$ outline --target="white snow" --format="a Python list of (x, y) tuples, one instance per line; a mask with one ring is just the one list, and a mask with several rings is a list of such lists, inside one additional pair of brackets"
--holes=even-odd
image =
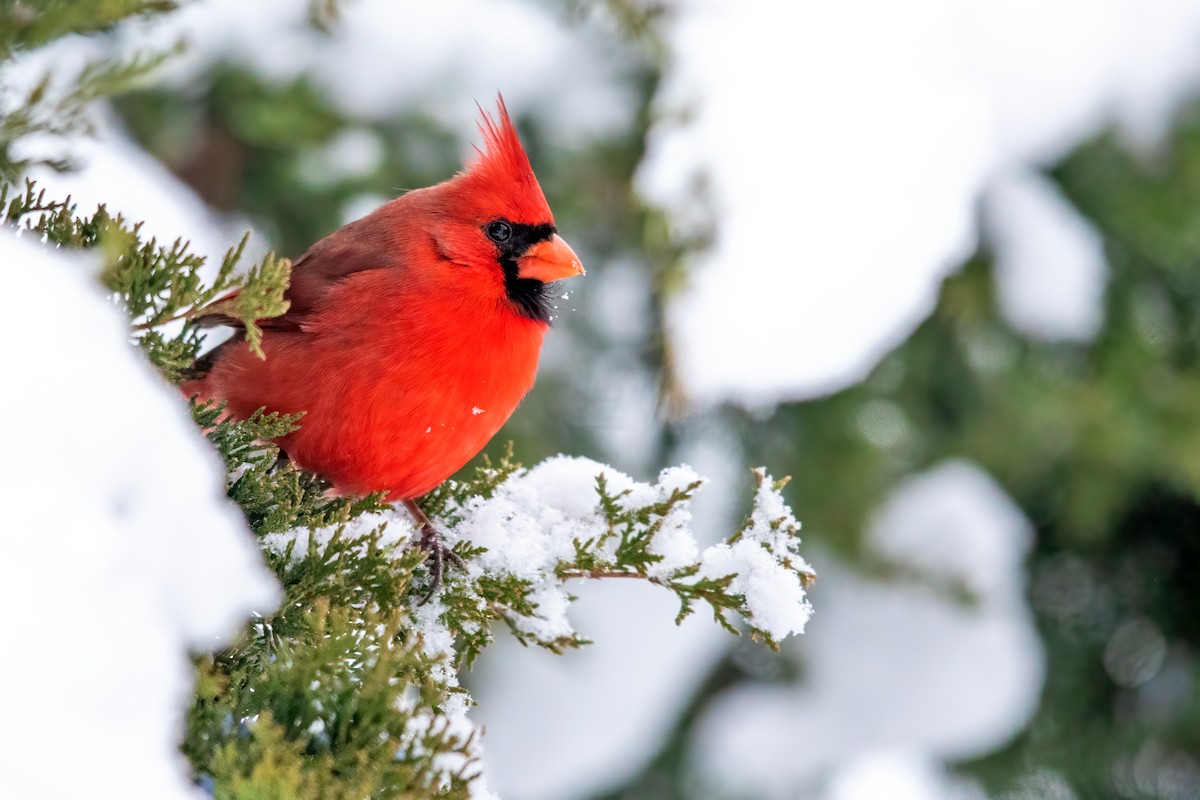
[(1048, 180), (1030, 171), (995, 179), (986, 196), (986, 229), (995, 254), (995, 278), (998, 304), (1003, 314), (1015, 328), (1044, 339), (1091, 339), (1102, 323), (1103, 295), (1108, 269), (1100, 236)]
[[(606, 491), (622, 509), (633, 510), (664, 502), (701, 480), (686, 464), (662, 470), (656, 484), (640, 483), (608, 466), (586, 458), (557, 456), (507, 479), (490, 498), (472, 498), (461, 511), (463, 521), (450, 532), (453, 539), (465, 539), (487, 550), (468, 564), (471, 574), (507, 574), (535, 582), (535, 616), (514, 621), (519, 629), (545, 640), (572, 633), (566, 614), (568, 604), (565, 586), (554, 577), (557, 565), (575, 560), (575, 542), (601, 542), (609, 532), (596, 489), (599, 475), (606, 481)], [(692, 517), (688, 502), (677, 503), (661, 520), (647, 549), (662, 559), (646, 567), (649, 577), (666, 579), (682, 568), (699, 563), (699, 577), (716, 578), (737, 574), (731, 592), (745, 596), (747, 620), (776, 640), (802, 632), (811, 610), (797, 570), (810, 571), (804, 561), (792, 551), (798, 542), (786, 532), (799, 526), (778, 494), (766, 483), (756, 494), (753, 522), (741, 539), (732, 545), (720, 543), (701, 552), (690, 528)], [(608, 561), (614, 561), (619, 537), (612, 535), (598, 551)]]
[(789, 562), (811, 574), (812, 567), (789, 551), (792, 540), (787, 528), (798, 529), (799, 525), (777, 490), (773, 489), (771, 476), (765, 476), (756, 494), (750, 524), (740, 539), (732, 544), (719, 543), (704, 551), (700, 575), (710, 578), (737, 575), (730, 586), (733, 593), (745, 595), (749, 621), (753, 627), (765, 632), (775, 641), (803, 632), (812, 612), (804, 587), (797, 579), (794, 571), (784, 564)]
[(955, 580), (975, 597), (1019, 602), (1023, 593), (1023, 561), (1031, 543), (1032, 531), (1024, 515), (989, 475), (969, 461), (951, 460), (909, 478), (894, 488), (873, 516), (867, 535), (872, 551), (891, 563), (912, 567), (937, 580)]
[[(584, 35), (550, 7), (518, 0), (451, 0), (435, 3), (398, 4), (389, 0), (360, 0), (342, 6), (339, 22), (325, 35), (308, 25), (309, 0), (202, 0), (128, 37), (128, 46), (181, 39), (189, 43), (189, 52), (169, 65), (167, 79), (186, 88), (207, 65), (219, 59), (244, 64), (262, 75), (281, 82), (307, 75), (339, 108), (365, 119), (387, 119), (401, 109), (419, 107), (465, 134), (475, 132), (475, 100), (487, 105), (500, 90), (514, 114), (536, 109), (540, 120), (560, 139), (612, 131), (625, 124), (632, 100), (617, 80), (621, 62), (599, 37)], [(520, 46), (514, 46), (514, 32), (519, 32)]]
[(237, 510), (223, 498), (223, 466), (200, 436), (176, 392), (159, 379), (129, 343), (126, 328), (94, 282), (94, 261), (46, 250), (0, 229), (0, 260), (6, 264), (6, 292), (18, 299), (0, 318), (0, 338), (7, 342), (4, 391), (0, 393), (0, 417), (6, 424), (0, 496), (6, 518), (1, 530), (7, 568), (0, 584), (0, 604), (11, 610), (5, 634), (7, 656), (0, 665), (0, 704), (6, 711), (0, 751), (8, 755), (0, 772), (0, 797), (197, 797), (178, 749), (192, 682), (189, 651), (220, 648), (251, 613), (272, 611), (278, 592)]
[(942, 767), (927, 757), (904, 750), (879, 750), (855, 758), (838, 770), (831, 780), (826, 795), (826, 800), (959, 800), (987, 800), (987, 795), (977, 784), (949, 777)]
[(653, 756), (654, 744), (664, 740), (712, 665), (726, 652), (730, 636), (717, 627), (703, 608), (677, 627), (673, 622), (679, 603), (667, 592), (639, 581), (589, 581), (572, 584), (572, 593), (578, 596), (571, 609), (573, 623), (594, 643), (558, 657), (502, 637), (493, 644), (470, 675), (472, 692), (478, 703), (472, 714), (487, 731), (484, 761), (487, 774), (501, 797), (531, 800), (568, 800), (588, 797), (617, 785)]
[[(977, 243), (977, 204), (995, 183), (1004, 201), (1005, 181), (1058, 159), (1080, 140), (1114, 121), (1142, 146), (1149, 146), (1183, 98), (1197, 89), (1200, 70), (1200, 3), (1196, 0), (1061, 0), (1049, 3), (1032, 0), (850, 0), (840, 3), (697, 0), (678, 7), (666, 27), (669, 71), (656, 103), (660, 112), (639, 177), (641, 193), (666, 209), (685, 233), (716, 223), (712, 248), (693, 261), (690, 286), (672, 301), (668, 322), (680, 376), (696, 402), (738, 401), (754, 405), (830, 392), (860, 378), (930, 311), (939, 283)], [(1104, 272), (1082, 226), (1042, 193), (984, 208), (1009, 258), (1001, 281), (1006, 311), (1038, 336), (1086, 338), (1101, 318)], [(1036, 296), (1036, 310), (1014, 312), (1017, 301)]]
[[(468, 565), (473, 574), (502, 573), (545, 584), (536, 588), (536, 616), (517, 621), (519, 628), (542, 639), (569, 635), (572, 631), (566, 616), (566, 588), (552, 576), (556, 565), (574, 559), (574, 542), (600, 538), (607, 530), (596, 490), (598, 477), (603, 475), (609, 496), (620, 496), (618, 504), (630, 510), (666, 500), (675, 489), (682, 489), (700, 478), (686, 465), (663, 470), (656, 486), (636, 481), (615, 469), (586, 458), (558, 456), (507, 479), (490, 499), (475, 498), (463, 510), (463, 522), (451, 533), (487, 550)], [(688, 527), (692, 516), (684, 504), (678, 505), (664, 519), (648, 550), (664, 558), (649, 568), (651, 576), (664, 576), (696, 560), (699, 549)], [(608, 549), (616, 548), (614, 539)]]

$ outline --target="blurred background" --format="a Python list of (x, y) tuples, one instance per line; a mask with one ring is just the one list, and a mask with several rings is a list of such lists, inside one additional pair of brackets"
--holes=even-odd
[(403, 191), (447, 178), (470, 152), (476, 108), (503, 92), (562, 230), (589, 270), (563, 292), (537, 387), (503, 433), (526, 464), (559, 452), (596, 457), (642, 480), (681, 460), (712, 479), (697, 503), (697, 528), (712, 539), (737, 525), (756, 465), (794, 478), (787, 491), (819, 575), (808, 632), (774, 654), (695, 616), (676, 629), (674, 600), (645, 586), (581, 584), (575, 627), (596, 644), (561, 657), (500, 641), (466, 680), (478, 702), (491, 786), (507, 800), (810, 798), (814, 800), (1200, 798), (1200, 2), (1180, 0), (843, 0), (839, 3), (694, 0), (344, 0), (199, 0), (174, 14), (28, 54), (25, 67), (70, 65), (97, 53), (182, 47), (143, 88), (99, 109), (96, 136), (64, 153), (52, 137), (23, 142), (28, 153), (72, 156), (77, 172), (34, 171), (51, 194), (71, 193), (84, 209), (102, 200), (168, 240), (183, 234), (203, 253), (220, 254), (250, 228), (254, 247), (296, 256), (313, 241)]

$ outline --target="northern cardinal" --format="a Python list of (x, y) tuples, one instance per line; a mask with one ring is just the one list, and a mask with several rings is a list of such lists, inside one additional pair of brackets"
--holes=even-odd
[[(448, 553), (414, 500), (436, 487), (478, 453), (508, 419), (534, 383), (541, 345), (551, 317), (547, 283), (585, 273), (577, 256), (556, 231), (554, 219), (501, 98), (496, 120), (480, 109), (484, 148), (464, 170), (439, 185), (408, 192), (318, 241), (294, 263), (285, 315), (261, 321), (263, 359), (238, 338), (227, 341), (199, 360), (199, 376), (183, 385), (185, 395), (226, 402), (227, 414), (243, 420), (259, 408), (282, 413), (305, 412), (297, 430), (276, 442), (297, 466), (328, 478), (338, 494), (385, 492), (387, 500), (404, 502), (422, 526), (421, 542), (432, 551), (434, 590), (441, 579), (442, 560)], [(203, 322), (236, 324), (234, 320), (214, 314)]]

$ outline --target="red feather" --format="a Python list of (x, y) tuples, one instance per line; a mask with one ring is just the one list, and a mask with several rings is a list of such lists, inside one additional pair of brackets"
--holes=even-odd
[[(298, 466), (324, 475), (343, 494), (386, 490), (390, 500), (412, 499), (432, 490), (479, 452), (510, 416), (534, 382), (546, 323), (523, 312), (512, 296), (515, 267), (532, 275), (562, 277), (583, 273), (571, 250), (553, 233), (551, 212), (501, 99), (498, 120), (482, 113), (481, 127), (485, 148), (466, 170), (440, 185), (410, 192), (315, 243), (294, 265), (287, 314), (264, 325), (263, 361), (241, 341), (225, 343), (208, 356), (208, 374), (184, 385), (185, 394), (226, 401), (228, 413), (243, 419), (259, 408), (286, 413), (305, 412), (298, 430), (277, 442)], [(543, 240), (515, 254), (489, 238), (488, 226), (498, 220), (539, 229)]]

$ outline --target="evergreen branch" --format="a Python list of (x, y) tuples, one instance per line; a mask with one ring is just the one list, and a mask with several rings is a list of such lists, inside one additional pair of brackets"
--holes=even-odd
[(125, 20), (137, 16), (150, 16), (173, 11), (178, 5), (171, 0), (106, 0), (102, 2), (70, 2), (66, 0), (15, 0), (0, 7), (0, 57), (10, 58), (15, 51), (35, 48), (71, 34), (84, 35), (106, 31)]
[[(94, 134), (94, 128), (89, 114), (94, 102), (127, 92), (142, 82), (167, 60), (182, 51), (182, 43), (158, 51), (138, 53), (121, 59), (103, 59), (90, 62), (70, 79), (60, 80), (53, 70), (48, 70), (24, 92), (6, 104), (11, 110), (0, 114), (0, 180), (14, 181), (32, 166), (42, 165), (61, 171), (71, 168), (70, 157), (14, 158), (12, 149), (21, 140), (34, 134), (65, 140), (69, 137)], [(10, 56), (14, 41), (5, 41), (5, 34), (21, 33), (19, 28), (6, 28), (0, 18), (0, 46)], [(13, 87), (5, 87), (9, 94), (17, 92)]]
[(153, 362), (170, 381), (182, 381), (199, 352), (202, 340), (195, 325), (186, 323), (174, 337), (151, 331), (175, 321), (190, 323), (202, 316), (218, 314), (244, 326), (250, 347), (262, 357), (260, 321), (284, 314), (290, 304), (283, 298), (290, 282), (290, 261), (270, 252), (242, 275), (236, 274), (248, 242), (248, 233), (226, 253), (212, 280), (205, 282), (206, 259), (191, 252), (190, 243), (178, 238), (169, 245), (160, 245), (156, 239), (142, 236), (142, 223), (130, 223), (121, 215), (114, 216), (101, 204), (91, 216), (81, 215), (71, 199), (49, 200), (33, 181), (25, 180), (24, 190), (17, 193), (11, 184), (0, 183), (0, 208), (7, 223), (40, 236), (50, 244), (76, 249), (98, 249), (105, 256), (100, 279), (131, 317), (133, 330), (143, 334), (137, 340)]

